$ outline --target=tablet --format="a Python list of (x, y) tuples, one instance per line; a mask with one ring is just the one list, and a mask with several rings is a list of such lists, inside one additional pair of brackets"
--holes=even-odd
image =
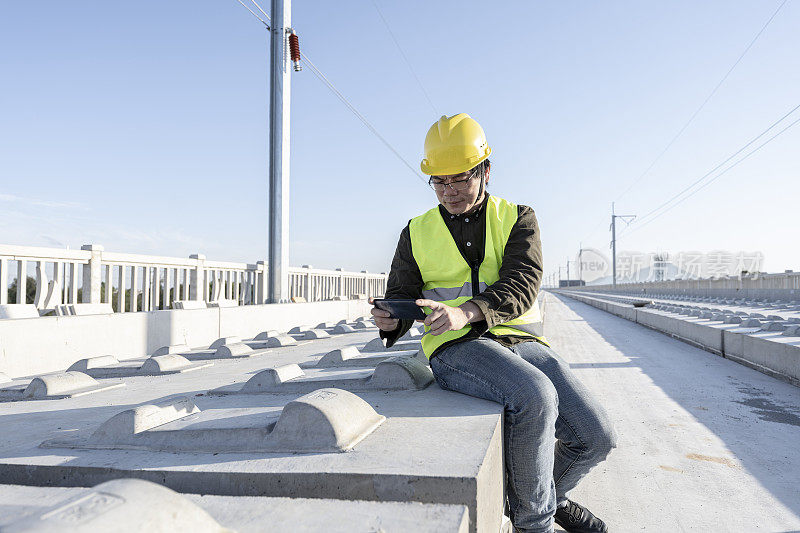
[(391, 318), (403, 319), (424, 320), (426, 316), (421, 307), (416, 305), (415, 300), (409, 299), (374, 299), (373, 304), (379, 309), (384, 310), (389, 312)]

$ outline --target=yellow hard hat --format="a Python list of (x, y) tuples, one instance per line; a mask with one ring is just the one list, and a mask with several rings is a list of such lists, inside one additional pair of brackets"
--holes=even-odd
[(489, 157), (491, 150), (487, 143), (484, 131), (478, 123), (467, 114), (462, 113), (449, 117), (443, 116), (431, 126), (426, 136), (424, 147), (424, 158), (420, 164), (422, 172), (428, 175), (445, 175), (462, 173), (474, 167)]

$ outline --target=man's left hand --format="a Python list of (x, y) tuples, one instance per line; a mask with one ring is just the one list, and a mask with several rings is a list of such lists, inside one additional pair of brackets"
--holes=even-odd
[(474, 303), (466, 302), (459, 307), (455, 307), (439, 302), (427, 299), (418, 299), (415, 303), (421, 307), (426, 307), (430, 308), (432, 312), (424, 319), (424, 324), (430, 327), (430, 333), (434, 335), (439, 335), (448, 331), (453, 331), (460, 330), (476, 317), (476, 309), (478, 314), (482, 314), (479, 309)]

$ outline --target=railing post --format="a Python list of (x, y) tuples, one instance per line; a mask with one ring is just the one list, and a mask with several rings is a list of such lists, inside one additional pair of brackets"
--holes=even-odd
[(361, 273), (365, 275), (362, 278), (363, 286), (363, 290), (358, 292), (360, 293), (367, 294), (367, 297), (369, 297), (368, 290), (368, 271), (366, 270), (361, 270)]
[(101, 274), (103, 245), (89, 244), (81, 246), (81, 250), (92, 252), (88, 263), (83, 270), (82, 303), (101, 303), (101, 288), (102, 278)]
[(204, 264), (206, 256), (202, 254), (193, 254), (188, 257), (196, 260), (195, 268), (190, 271), (189, 290), (189, 299), (195, 301), (202, 300), (206, 291), (203, 287), (204, 283)]
[[(120, 265), (117, 267), (119, 280), (118, 287), (118, 293), (117, 312), (121, 313), (125, 313), (126, 299), (126, 269), (125, 265)], [(113, 300), (109, 300), (110, 303)]]
[(308, 272), (305, 273), (304, 284), (304, 292), (303, 297), (305, 297), (308, 302), (314, 301), (312, 297), (311, 288), (312, 290), (312, 281), (310, 269), (314, 268), (312, 265), (302, 265), (303, 268), (308, 269)]
[(18, 262), (17, 287), (16, 304), (26, 304), (27, 282), (27, 260), (20, 259)]
[(143, 289), (142, 304), (142, 312), (149, 312), (151, 309), (152, 281), (151, 278), (151, 265), (145, 265), (143, 272), (143, 283), (142, 285)]
[(345, 294), (345, 286), (343, 270), (342, 268), (336, 268), (335, 271), (339, 272), (338, 279), (338, 295), (342, 298), (348, 297), (350, 296)]
[(8, 280), (7, 278), (8, 260), (4, 258), (0, 258), (0, 305), (4, 305), (8, 303)]
[(266, 300), (265, 287), (265, 281), (266, 265), (265, 261), (257, 261), (256, 266), (256, 270), (254, 273), (254, 289), (255, 303), (260, 304), (264, 304)]

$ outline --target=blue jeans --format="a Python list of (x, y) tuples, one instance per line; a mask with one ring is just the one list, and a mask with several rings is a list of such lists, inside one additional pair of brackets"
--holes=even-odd
[(492, 339), (481, 338), (450, 345), (430, 360), (430, 365), (437, 381), (442, 388), (497, 402), (504, 406), (504, 444), (506, 475), (506, 489), (512, 522), (519, 532), (553, 532), (553, 516), (557, 505), (566, 504), (567, 494), (592, 468), (603, 460), (616, 445), (616, 435), (608, 415), (570, 369), (568, 364), (550, 348), (536, 341), (521, 343), (508, 349)]

